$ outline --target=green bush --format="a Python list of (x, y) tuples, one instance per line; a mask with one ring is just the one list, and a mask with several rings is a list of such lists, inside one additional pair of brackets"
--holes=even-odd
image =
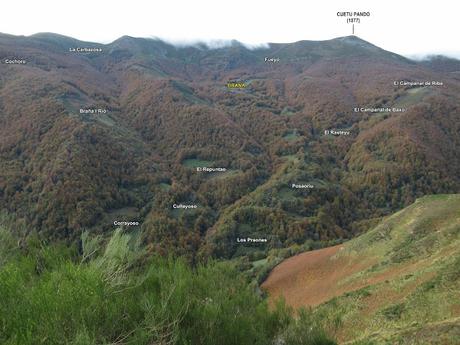
[[(245, 277), (230, 262), (213, 262), (193, 268), (184, 260), (176, 258), (147, 257), (141, 246), (138, 236), (125, 234), (118, 230), (103, 248), (101, 238), (91, 238), (85, 233), (82, 238), (82, 255), (77, 256), (74, 250), (56, 246), (44, 246), (33, 240), (22, 249), (15, 248), (14, 241), (6, 241), (1, 251), (8, 249), (8, 257), (0, 268), (0, 344), (71, 344), (75, 345), (112, 344), (190, 344), (211, 345), (272, 344), (275, 339), (283, 338), (287, 329), (285, 344), (331, 344), (318, 342), (318, 337), (295, 337), (296, 332), (302, 332), (307, 329), (292, 319), (292, 312), (282, 304), (270, 311), (265, 300), (258, 296)], [(12, 250), (16, 251), (16, 256), (11, 255)]]
[(335, 345), (336, 343), (332, 340), (329, 337), (325, 332), (323, 327), (319, 321), (314, 316), (311, 311), (304, 309), (300, 309), (297, 319), (291, 322), (285, 331), (284, 336), (287, 345)]

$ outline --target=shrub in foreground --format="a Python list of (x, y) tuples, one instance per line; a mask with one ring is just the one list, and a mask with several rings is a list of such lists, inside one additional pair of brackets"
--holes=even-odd
[(285, 344), (327, 344), (331, 343), (306, 342), (293, 336), (298, 328), (288, 309), (281, 305), (273, 310), (269, 310), (266, 302), (255, 293), (246, 280), (231, 264), (223, 262), (213, 262), (193, 268), (179, 258), (146, 257), (136, 237), (116, 231), (106, 246), (102, 246), (97, 238), (83, 237), (83, 255), (76, 255), (75, 251), (56, 246), (28, 245), (28, 249), (16, 249), (16, 256), (10, 253), (15, 241), (10, 241), (9, 248), (1, 247), (0, 259), (0, 344), (72, 344), (76, 345), (113, 344), (194, 344), (213, 345), (270, 344), (287, 330)]

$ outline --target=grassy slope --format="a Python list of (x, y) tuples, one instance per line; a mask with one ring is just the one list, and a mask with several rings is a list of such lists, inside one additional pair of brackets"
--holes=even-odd
[(422, 198), (407, 208), (388, 218), (374, 229), (345, 245), (345, 250), (339, 253), (337, 259), (347, 256), (372, 263), (367, 269), (357, 272), (341, 284), (351, 285), (365, 280), (370, 283), (368, 286), (334, 299), (318, 308), (343, 313), (342, 339), (352, 339), (356, 338), (371, 339), (379, 343), (391, 343), (412, 344), (425, 343), (454, 344), (460, 333), (460, 195), (439, 195)]
[[(371, 282), (369, 286), (334, 300), (322, 307), (336, 306), (345, 313), (343, 332), (343, 337), (349, 339), (362, 337), (376, 340), (383, 343), (437, 343), (454, 344), (460, 333), (460, 280), (460, 195), (438, 195), (419, 199), (414, 204), (390, 217), (370, 232), (349, 243), (340, 255), (358, 256), (365, 260), (372, 260), (376, 263), (370, 267), (351, 276), (346, 284), (364, 280)], [(456, 331), (451, 334), (445, 328), (451, 324)], [(422, 329), (431, 329), (427, 333)]]
[[(456, 344), (460, 336), (460, 195), (437, 195), (422, 198), (403, 210), (387, 218), (372, 230), (347, 243), (321, 262), (317, 263), (318, 267), (335, 267), (335, 274), (337, 278), (328, 288), (331, 292), (329, 301), (315, 308), (318, 315), (340, 315), (343, 324), (337, 334), (344, 343), (375, 344)], [(311, 280), (324, 280), (320, 275), (308, 277)], [(301, 285), (312, 286), (311, 282), (302, 281)], [(341, 296), (333, 297), (336, 291), (341, 291)], [(348, 270), (346, 275), (340, 274), (344, 270)], [(313, 291), (304, 291), (307, 295)]]

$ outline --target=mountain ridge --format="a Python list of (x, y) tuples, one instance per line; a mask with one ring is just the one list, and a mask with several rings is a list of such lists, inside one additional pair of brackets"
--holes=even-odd
[[(214, 40), (222, 43), (222, 46), (217, 45), (217, 47), (208, 44), (208, 42), (199, 40), (187, 42), (177, 43), (156, 37), (137, 37), (126, 35), (120, 37), (108, 43), (103, 43), (78, 39), (68, 36), (50, 32), (42, 32), (29, 35), (15, 35), (4, 33), (0, 33), (4, 38), (15, 39), (36, 39), (51, 42), (72, 42), (80, 44), (88, 44), (93, 46), (106, 47), (113, 46), (122, 42), (134, 41), (138, 42), (159, 43), (163, 45), (167, 45), (178, 49), (195, 48), (199, 48), (209, 50), (217, 50), (235, 47), (241, 47), (251, 51), (267, 51), (276, 46), (288, 46), (321, 44), (337, 42), (342, 42), (367, 48), (385, 50), (355, 35), (341, 36), (329, 39), (321, 40), (302, 40), (291, 42), (269, 42), (259, 45), (251, 46), (234, 39), (230, 40)], [(392, 52), (391, 54), (400, 56), (411, 61), (417, 61)], [(438, 56), (444, 57), (451, 60), (458, 60), (457, 58), (447, 57), (438, 54)]]

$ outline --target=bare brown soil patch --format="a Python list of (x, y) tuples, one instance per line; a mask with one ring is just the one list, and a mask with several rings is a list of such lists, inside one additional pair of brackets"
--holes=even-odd
[(308, 252), (297, 255), (284, 261), (273, 270), (267, 279), (262, 285), (262, 288), (268, 292), (272, 303), (283, 295), (287, 304), (296, 308), (302, 306), (315, 306), (327, 301), (334, 297), (349, 291), (349, 287), (339, 285), (338, 283), (343, 279), (370, 266), (373, 261), (359, 260), (353, 260), (347, 256), (342, 256), (334, 257), (335, 254), (343, 248), (343, 245), (336, 246)]
[(424, 260), (389, 267), (382, 271), (373, 273), (369, 272), (362, 277), (349, 278), (354, 275), (364, 271), (377, 262), (377, 258), (369, 257), (364, 254), (356, 256), (350, 255), (335, 255), (345, 246), (339, 245), (331, 247), (299, 254), (284, 261), (273, 269), (266, 281), (262, 284), (262, 288), (268, 292), (272, 305), (278, 298), (283, 297), (287, 304), (295, 308), (303, 306), (316, 306), (342, 294), (360, 289), (367, 286), (389, 281), (396, 277), (403, 276), (417, 270)]

